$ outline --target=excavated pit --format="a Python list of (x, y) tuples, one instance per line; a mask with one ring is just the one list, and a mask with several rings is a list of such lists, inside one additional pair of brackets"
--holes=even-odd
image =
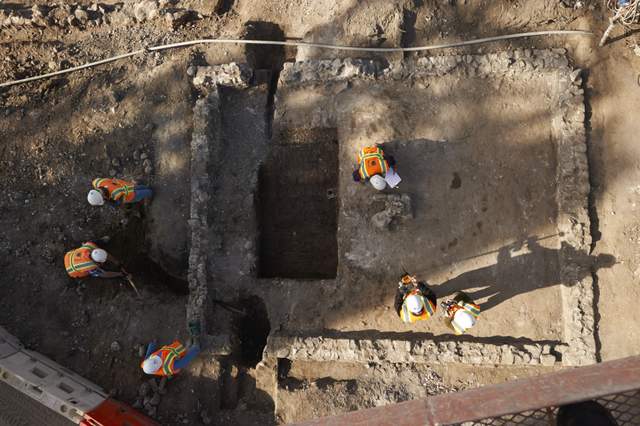
[[(584, 135), (584, 108), (579, 71), (571, 69), (562, 49), (503, 52), (497, 54), (421, 57), (390, 65), (370, 60), (310, 61), (285, 64), (280, 76), (273, 133), (277, 134), (301, 127), (337, 127), (339, 136), (339, 282), (313, 294), (310, 285), (294, 295), (304, 298), (289, 305), (286, 329), (270, 339), (267, 351), (277, 358), (365, 362), (397, 355), (398, 362), (437, 362), (563, 365), (587, 364), (595, 359), (592, 282), (588, 266), (593, 260), (588, 253), (589, 218), (585, 207), (589, 188)], [(405, 326), (393, 311), (394, 283), (403, 267), (425, 278), (440, 298), (465, 290), (483, 307), (482, 323), (466, 339), (454, 338), (440, 320)], [(396, 158), (402, 181), (398, 189), (376, 194), (369, 186), (356, 185), (351, 181), (352, 158), (362, 146), (381, 143)], [(380, 199), (390, 204), (398, 195), (406, 198), (412, 214), (397, 214), (394, 220), (402, 225), (383, 227), (374, 220)], [(289, 296), (301, 282), (289, 281), (287, 289)], [(375, 356), (382, 338), (390, 343)], [(380, 333), (369, 337), (368, 329)]]
[[(238, 370), (230, 373), (228, 387), (231, 391), (248, 377), (255, 377), (255, 389), (266, 389), (276, 402), (278, 389), (306, 393), (305, 383), (313, 379), (317, 387), (355, 392), (349, 376), (287, 374), (287, 365), (295, 365), (448, 364), (547, 368), (588, 363), (594, 358), (589, 262), (585, 201), (588, 187), (584, 150), (583, 103), (578, 79), (561, 50), (405, 59), (401, 65), (354, 59), (285, 63), (278, 77), (277, 94), (244, 65), (230, 64), (200, 68), (193, 84), (206, 87), (196, 106), (192, 155), (192, 232), (190, 268), (190, 299), (188, 317), (197, 317), (217, 298), (249, 311), (236, 319), (216, 306), (206, 320), (208, 334), (222, 331), (220, 317), (228, 319), (239, 344), (230, 355)], [(397, 277), (404, 267), (428, 281), (441, 299), (463, 289), (483, 305), (482, 321), (467, 335), (458, 338), (439, 320), (404, 325), (392, 309)], [(351, 177), (357, 150), (376, 142), (396, 158), (402, 181), (399, 189), (376, 192), (368, 185), (355, 184)], [(373, 219), (383, 209), (392, 211), (392, 226), (382, 226)], [(230, 408), (245, 397), (227, 400), (223, 405)], [(261, 70), (278, 68), (253, 61)], [(467, 102), (455, 101), (463, 93)], [(403, 209), (389, 210), (401, 202)]]
[(245, 315), (237, 316), (236, 323), (236, 327), (240, 343), (239, 364), (244, 367), (253, 368), (262, 360), (263, 354), (271, 328), (265, 304), (259, 297), (251, 296), (251, 297), (240, 299), (236, 305), (244, 308)]
[(336, 128), (296, 129), (279, 134), (267, 160), (259, 172), (258, 196), (259, 240), (259, 278), (286, 278), (309, 279), (336, 278), (338, 255), (336, 234), (337, 230), (338, 143)]
[(139, 213), (130, 214), (123, 228), (113, 229), (109, 234), (114, 236), (104, 245), (106, 249), (123, 262), (125, 269), (132, 274), (134, 283), (141, 288), (146, 287), (152, 287), (154, 291), (162, 292), (167, 291), (179, 295), (185, 295), (189, 294), (188, 282), (179, 275), (180, 271), (172, 267), (173, 263), (163, 264), (153, 259), (149, 252), (148, 233), (143, 221), (144, 211)]

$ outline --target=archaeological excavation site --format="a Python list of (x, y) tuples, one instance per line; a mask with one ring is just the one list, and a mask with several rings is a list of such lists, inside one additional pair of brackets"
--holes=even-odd
[(328, 424), (401, 425), (636, 425), (640, 424), (640, 321), (635, 314), (640, 291), (640, 119), (640, 1), (536, 1), (174, 0), (50, 2), (27, 0), (0, 4), (0, 225), (0, 426), (81, 424), (87, 426)]

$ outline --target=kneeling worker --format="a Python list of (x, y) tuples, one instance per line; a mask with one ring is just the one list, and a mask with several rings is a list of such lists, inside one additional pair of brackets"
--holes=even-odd
[(101, 206), (105, 204), (105, 200), (109, 201), (114, 205), (119, 206), (123, 204), (129, 204), (139, 202), (145, 199), (152, 197), (153, 192), (148, 186), (142, 185), (135, 185), (134, 183), (119, 179), (113, 178), (97, 178), (92, 181), (92, 185), (94, 189), (90, 190), (87, 196), (88, 202), (93, 206)]
[(356, 170), (353, 173), (353, 179), (357, 182), (364, 182), (369, 181), (374, 188), (380, 191), (386, 188), (387, 184), (385, 177), (388, 171), (395, 169), (395, 159), (389, 155), (385, 155), (383, 150), (377, 146), (370, 146), (361, 149), (358, 155), (358, 162)]
[(465, 292), (458, 292), (453, 300), (447, 300), (441, 303), (442, 307), (444, 308), (445, 322), (446, 325), (453, 330), (456, 335), (460, 335), (475, 325), (481, 310), (480, 306), (475, 303)]
[(67, 272), (70, 277), (79, 279), (88, 277), (109, 278), (128, 277), (128, 274), (124, 272), (115, 272), (107, 271), (103, 268), (107, 261), (109, 261), (120, 268), (120, 262), (104, 250), (100, 248), (93, 242), (84, 242), (81, 247), (70, 251), (65, 254), (64, 261), (65, 267)]
[(173, 376), (188, 365), (190, 361), (196, 357), (200, 350), (199, 345), (191, 346), (188, 350), (177, 340), (169, 345), (166, 345), (154, 352), (156, 345), (154, 342), (150, 343), (147, 350), (144, 361), (141, 363), (141, 367), (146, 374), (161, 376)]
[(413, 323), (417, 321), (426, 320), (430, 318), (436, 312), (437, 300), (435, 293), (429, 288), (425, 282), (418, 282), (416, 277), (405, 273), (400, 280), (394, 303), (395, 310), (404, 323)]

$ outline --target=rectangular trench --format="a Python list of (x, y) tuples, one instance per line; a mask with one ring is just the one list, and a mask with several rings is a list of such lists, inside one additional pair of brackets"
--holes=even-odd
[(258, 194), (259, 248), (259, 277), (266, 278), (327, 279), (336, 277), (338, 256), (337, 245), (337, 223), (338, 151), (337, 132), (335, 128), (317, 128), (313, 129), (290, 129), (279, 134), (275, 139), (269, 156), (259, 172)]

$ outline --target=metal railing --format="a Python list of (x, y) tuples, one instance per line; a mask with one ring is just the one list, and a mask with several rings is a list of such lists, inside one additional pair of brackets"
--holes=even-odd
[[(635, 391), (620, 393), (601, 397), (593, 399), (608, 410), (619, 426), (635, 426), (640, 425), (640, 389)], [(555, 426), (557, 413), (559, 407), (553, 406), (530, 411), (496, 417), (489, 418), (468, 422), (463, 422), (462, 426), (481, 425), (501, 426), (514, 425), (539, 426)]]
[(428, 398), (348, 413), (342, 415), (311, 420), (301, 424), (308, 425), (413, 425), (539, 425), (555, 425), (558, 407), (578, 402), (594, 400), (605, 406), (620, 425), (640, 425), (640, 355), (578, 368), (570, 368), (550, 374), (460, 392), (439, 395)]

